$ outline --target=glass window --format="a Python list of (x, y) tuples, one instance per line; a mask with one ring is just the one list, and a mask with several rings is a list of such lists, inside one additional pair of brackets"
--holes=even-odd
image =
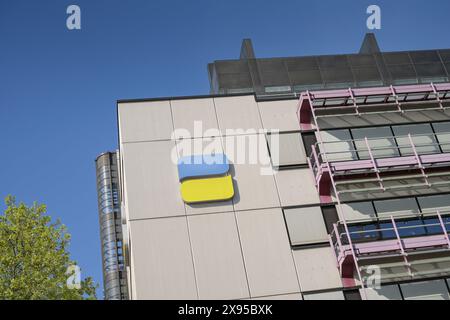
[(361, 297), (360, 293), (358, 289), (353, 289), (355, 290), (347, 290), (343, 292), (346, 301), (347, 300), (362, 300)]
[[(443, 229), (438, 218), (434, 218), (428, 217), (423, 219), (423, 222), (425, 226), (425, 230), (427, 235), (443, 234)], [(444, 221), (443, 221), (445, 225), (445, 220), (446, 219), (443, 219)], [(445, 227), (450, 227), (450, 225), (448, 226)], [(447, 230), (449, 229), (447, 228), (446, 228)]]
[(354, 83), (352, 82), (343, 82), (339, 83), (326, 83), (325, 88), (330, 89), (350, 88), (354, 86)]
[(433, 123), (432, 125), (436, 134), (438, 140), (442, 151), (445, 152), (450, 152), (450, 122), (441, 122), (439, 123)]
[(393, 84), (396, 85), (404, 85), (417, 84), (418, 80), (415, 78), (411, 78), (409, 79), (397, 79), (393, 80)]
[(355, 225), (349, 226), (348, 227), (352, 241), (356, 242), (373, 241), (380, 239), (382, 235), (378, 230), (379, 228), (377, 224), (363, 224), (359, 225)]
[(447, 77), (422, 77), (424, 78), (420, 78), (420, 82), (423, 83), (441, 83), (449, 81)]
[(303, 144), (305, 148), (307, 156), (309, 157), (311, 154), (312, 147), (317, 143), (317, 140), (314, 132), (307, 132), (301, 134), (303, 140)]
[(409, 139), (406, 135), (411, 134), (412, 140), (414, 142), (416, 149), (419, 154), (426, 154), (439, 153), (440, 150), (430, 124), (416, 124), (412, 125), (408, 125), (392, 126), (397, 142), (400, 148), (400, 152), (402, 156), (413, 155), (414, 153)]
[[(336, 130), (322, 131), (321, 134), (326, 154), (328, 161), (335, 161), (356, 160), (357, 158), (356, 152), (351, 138), (350, 131), (346, 129)], [(320, 149), (321, 147), (321, 152), (323, 152), (321, 144), (319, 144)]]
[(384, 239), (392, 239), (396, 238), (396, 235), (391, 222), (384, 222), (379, 224), (379, 229), (381, 234), (381, 238)]
[(351, 131), (353, 136), (355, 140), (355, 146), (358, 151), (358, 155), (360, 159), (370, 159), (366, 143), (364, 138), (368, 139), (367, 141), (372, 152), (372, 154), (375, 158), (388, 157), (394, 157), (399, 155), (390, 127), (375, 127), (371, 128), (352, 129)]
[(368, 202), (361, 202), (345, 203), (341, 204), (341, 207), (346, 220), (349, 221), (360, 220), (364, 220), (376, 218), (376, 214), (371, 201)]
[(442, 214), (449, 213), (450, 213), (450, 195), (448, 194), (444, 194), (442, 195), (425, 196), (419, 197), (417, 198), (422, 212), (425, 213), (434, 213), (439, 210)]
[(392, 215), (394, 218), (407, 215), (411, 215), (418, 214), (420, 211), (415, 198), (405, 198), (401, 199), (395, 199), (374, 201), (374, 204), (378, 217), (383, 218), (388, 218)]
[(291, 91), (291, 87), (289, 86), (267, 86), (269, 87), (265, 87), (265, 92), (268, 93), (276, 93), (285, 92), (289, 92)]
[(323, 216), (328, 234), (330, 234), (334, 228), (333, 229), (333, 225), (337, 223), (339, 219), (335, 206), (323, 206), (325, 207), (321, 207)]
[[(302, 139), (300, 133), (282, 133), (278, 134), (269, 134), (267, 137), (273, 166), (276, 167), (289, 166), (296, 165), (307, 164), (305, 148), (304, 148)], [(278, 149), (276, 146), (276, 140), (278, 137)], [(278, 152), (278, 157), (277, 154), (277, 150)]]
[(450, 300), (450, 297), (446, 286), (443, 280), (431, 280), (433, 281), (428, 281), (409, 283), (400, 284), (401, 290), (406, 301), (407, 300)]
[(320, 207), (315, 207), (297, 208), (287, 209), (283, 209), (289, 234), (292, 245), (301, 245), (305, 244), (325, 242), (328, 240), (328, 236)]
[(396, 222), (396, 226), (400, 237), (409, 237), (422, 236), (426, 235), (426, 231), (423, 225), (423, 221), (420, 219), (416, 219), (414, 220), (408, 220), (394, 221)]
[(378, 80), (374, 80), (370, 81), (361, 81), (357, 83), (359, 87), (370, 87), (383, 86), (383, 82)]
[(318, 90), (323, 89), (324, 85), (322, 84), (313, 84), (311, 85), (298, 85), (294, 86), (294, 91), (297, 92), (301, 92), (309, 90)]
[(367, 297), (368, 300), (402, 300), (401, 294), (398, 285), (386, 285), (388, 286), (383, 286), (380, 288), (366, 288), (365, 290)]

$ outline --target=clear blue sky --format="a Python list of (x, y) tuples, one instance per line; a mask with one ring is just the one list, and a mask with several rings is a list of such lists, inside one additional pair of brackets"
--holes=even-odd
[[(209, 92), (206, 64), (214, 60), (238, 58), (242, 38), (252, 37), (257, 57), (309, 55), (357, 52), (366, 31), (366, 7), (373, 3), (382, 7), (382, 29), (376, 32), (381, 49), (385, 51), (450, 48), (450, 4), (449, 0), (407, 1), (357, 1), (353, 0), (305, 1), (280, 1), (148, 0), (44, 0), (0, 0), (0, 197), (10, 194), (29, 204), (35, 201), (47, 204), (50, 215), (61, 218), (73, 236), (71, 247), (72, 258), (78, 261), (85, 275), (91, 275), (101, 284), (101, 266), (95, 180), (94, 160), (100, 152), (117, 149), (117, 136), (115, 103), (116, 99), (205, 94)], [(80, 5), (82, 12), (82, 31), (66, 30), (66, 7), (71, 4)]]

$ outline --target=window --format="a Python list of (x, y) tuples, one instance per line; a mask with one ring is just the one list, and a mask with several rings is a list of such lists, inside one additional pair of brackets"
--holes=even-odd
[(449, 81), (447, 77), (422, 77), (424, 78), (420, 78), (420, 82), (423, 83), (441, 83)]
[(431, 280), (433, 281), (428, 281), (409, 283), (400, 284), (401, 290), (406, 301), (407, 300), (450, 300), (450, 297), (446, 286), (444, 280)]
[[(443, 233), (439, 220), (436, 216), (421, 216), (420, 213), (435, 213), (438, 209), (443, 216), (443, 222), (447, 231), (450, 231), (450, 195), (446, 194), (440, 195), (411, 198), (383, 200), (369, 202), (363, 202), (347, 203), (342, 205), (344, 215), (348, 223), (352, 223), (348, 226), (353, 241), (357, 242), (374, 241), (384, 239), (395, 239), (396, 237), (390, 217), (392, 215), (395, 219), (396, 226), (401, 237), (412, 237), (441, 234)], [(369, 217), (372, 217), (373, 222), (367, 221)], [(376, 219), (377, 213), (380, 220)]]
[(349, 221), (354, 220), (364, 220), (372, 218), (372, 219), (376, 218), (376, 215), (372, 202), (368, 201), (369, 202), (362, 202), (346, 203), (342, 204), (343, 213), (345, 217), (345, 219)]
[(442, 213), (450, 213), (450, 195), (448, 194), (444, 194), (442, 195), (426, 196), (418, 197), (418, 201), (422, 212), (425, 213), (434, 213), (438, 210)]
[(359, 87), (370, 87), (383, 86), (383, 82), (378, 80), (374, 80), (370, 81), (361, 81), (357, 83)]
[(382, 238), (383, 234), (378, 231), (379, 227), (378, 224), (370, 223), (368, 224), (361, 224), (349, 226), (348, 227), (352, 241), (360, 242), (369, 241), (374, 241), (378, 240)]
[(450, 152), (450, 122), (441, 122), (439, 123), (433, 123), (432, 125), (435, 132), (440, 145), (442, 151), (445, 152)]
[[(423, 220), (421, 219), (410, 220), (408, 219), (409, 220), (404, 220), (396, 221), (396, 225), (400, 237), (410, 237), (423, 236), (427, 234), (427, 229), (426, 231), (423, 225)], [(435, 229), (430, 231), (435, 232)]]
[(418, 80), (415, 78), (412, 78), (408, 79), (396, 79), (392, 81), (393, 85), (404, 85), (417, 84)]
[(355, 289), (353, 290), (347, 290), (343, 292), (346, 301), (347, 300), (362, 300), (361, 297), (359, 290)]
[(289, 92), (291, 91), (291, 87), (289, 86), (267, 86), (269, 87), (265, 87), (265, 92), (268, 93), (276, 93), (285, 92)]
[(307, 156), (310, 157), (312, 148), (317, 142), (317, 140), (314, 132), (309, 132), (305, 133), (302, 133), (301, 135), (303, 140), (303, 144), (306, 151)]
[(354, 83), (352, 82), (342, 82), (340, 83), (326, 83), (325, 88), (329, 89), (333, 89), (348, 88), (354, 87)]
[(303, 85), (295, 85), (294, 87), (294, 91), (297, 92), (301, 92), (309, 90), (319, 90), (324, 88), (323, 84), (319, 83), (321, 84)]
[(394, 216), (394, 218), (401, 216), (417, 214), (419, 213), (419, 209), (415, 198), (404, 198), (402, 199), (396, 199), (375, 201), (373, 202), (377, 213), (380, 218), (389, 218), (390, 216)]
[[(302, 140), (300, 133), (279, 133), (275, 134), (269, 134), (267, 137), (273, 165), (275, 168), (286, 166), (303, 165), (307, 164), (305, 148), (304, 148)], [(277, 158), (276, 141), (278, 136), (278, 156)]]
[(371, 159), (367, 150), (367, 146), (364, 138), (368, 138), (368, 143), (373, 155), (375, 158), (386, 157), (394, 157), (399, 155), (390, 127), (375, 127), (371, 128), (352, 129), (351, 131), (352, 135), (355, 140), (355, 146), (358, 151), (358, 155), (360, 159)]
[(326, 242), (328, 239), (326, 227), (322, 215), (321, 209), (318, 207), (295, 208), (291, 209), (283, 209), (291, 243), (291, 245), (302, 245), (314, 243)]
[(368, 300), (402, 300), (402, 297), (398, 285), (388, 285), (384, 286), (380, 286), (382, 287), (377, 289), (375, 288), (367, 288), (365, 289), (366, 295)]
[(400, 148), (400, 152), (402, 156), (413, 155), (414, 153), (409, 139), (406, 135), (411, 134), (412, 140), (414, 142), (416, 149), (419, 154), (426, 154), (439, 153), (440, 150), (430, 124), (416, 124), (412, 125), (407, 125), (393, 126), (392, 128), (396, 137), (397, 142)]
[(333, 225), (337, 223), (339, 219), (335, 206), (323, 206), (325, 207), (321, 207), (323, 217), (328, 234), (330, 234), (331, 233), (333, 229)]
[[(357, 158), (355, 148), (351, 140), (352, 140), (350, 133), (350, 131), (346, 129), (336, 130), (322, 131), (322, 137), (327, 158), (330, 161), (335, 161), (356, 160)], [(320, 151), (323, 152), (323, 150)]]

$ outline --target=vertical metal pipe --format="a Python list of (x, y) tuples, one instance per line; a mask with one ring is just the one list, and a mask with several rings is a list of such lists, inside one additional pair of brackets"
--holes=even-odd
[(126, 269), (123, 250), (123, 239), (121, 227), (120, 193), (117, 160), (117, 154), (113, 152), (106, 152), (97, 157), (96, 162), (97, 185), (98, 201), (98, 210), (100, 226), (104, 290), (104, 296), (105, 300), (124, 300), (128, 299)]

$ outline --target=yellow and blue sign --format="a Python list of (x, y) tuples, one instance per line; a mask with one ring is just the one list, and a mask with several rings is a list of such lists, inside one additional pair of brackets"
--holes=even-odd
[(187, 203), (194, 203), (218, 201), (230, 200), (234, 195), (234, 190), (231, 175), (229, 175), (230, 166), (227, 157), (223, 154), (216, 154), (214, 155), (195, 155), (183, 157), (178, 161), (178, 169), (179, 179), (181, 183), (181, 193), (183, 201)]

